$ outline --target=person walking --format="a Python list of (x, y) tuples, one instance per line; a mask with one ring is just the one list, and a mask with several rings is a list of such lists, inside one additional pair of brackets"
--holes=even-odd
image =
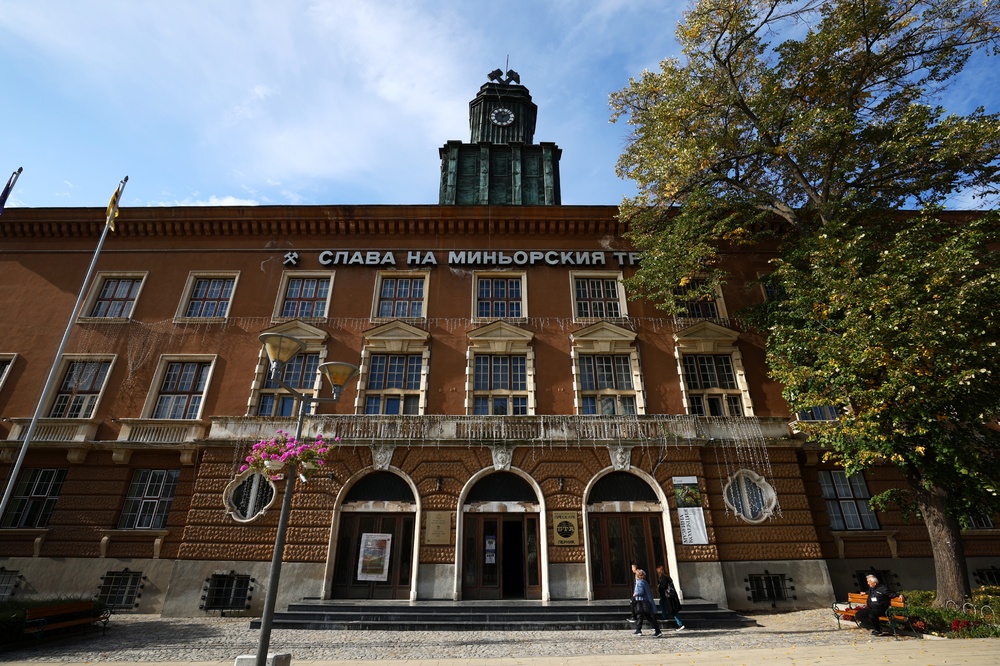
[(660, 606), (663, 619), (673, 618), (677, 625), (676, 631), (683, 631), (686, 627), (679, 617), (679, 613), (681, 606), (678, 594), (671, 578), (667, 573), (663, 565), (657, 565), (656, 570), (658, 578), (658, 588), (660, 599)]
[[(631, 624), (635, 624), (638, 619), (638, 615), (635, 600), (633, 596), (630, 600), (630, 615), (626, 620)], [(630, 563), (630, 569), (634, 578), (636, 571), (641, 569), (633, 559)]]
[(868, 590), (867, 589), (868, 601), (867, 605), (856, 613), (856, 620), (863, 628), (870, 629), (873, 636), (878, 636), (882, 635), (880, 624), (880, 616), (884, 615), (891, 603), (892, 595), (885, 584), (879, 582), (878, 578), (873, 574), (869, 574), (867, 578)]
[(638, 620), (637, 627), (633, 634), (638, 636), (642, 635), (643, 620), (648, 619), (654, 630), (654, 637), (661, 637), (661, 631), (656, 618), (655, 602), (651, 586), (647, 580), (645, 570), (637, 569), (635, 573), (635, 584), (633, 595)]

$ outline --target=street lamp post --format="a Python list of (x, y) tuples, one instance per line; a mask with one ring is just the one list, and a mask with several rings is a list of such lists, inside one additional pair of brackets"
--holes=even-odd
[[(333, 397), (325, 399), (307, 396), (284, 382), (282, 376), (286, 363), (305, 350), (305, 343), (292, 336), (268, 332), (259, 337), (264, 346), (270, 360), (269, 377), (299, 400), (299, 409), (295, 437), (296, 441), (300, 440), (308, 407), (319, 402), (337, 402), (345, 385), (358, 370), (356, 366), (341, 362), (321, 363), (316, 370), (330, 382)], [(286, 536), (297, 473), (297, 469), (286, 470), (286, 485), (280, 513), (261, 622), (256, 662), (256, 666), (266, 666), (269, 644)]]

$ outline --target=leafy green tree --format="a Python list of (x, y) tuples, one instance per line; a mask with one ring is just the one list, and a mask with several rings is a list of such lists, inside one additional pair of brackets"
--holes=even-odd
[(619, 174), (636, 181), (639, 195), (622, 203), (621, 214), (645, 259), (630, 286), (671, 313), (680, 313), (692, 292), (679, 298), (676, 287), (702, 283), (707, 294), (727, 279), (720, 256), (740, 244), (766, 244), (775, 250), (775, 271), (766, 279), (783, 297), (741, 314), (766, 334), (769, 364), (793, 411), (826, 404), (845, 406), (840, 422), (814, 432), (849, 472), (889, 461), (907, 477), (909, 486), (875, 499), (918, 509), (931, 536), (940, 603), (965, 596), (969, 590), (959, 527), (972, 511), (996, 511), (1000, 476), (1000, 435), (994, 426), (1000, 413), (1000, 221), (994, 212), (948, 213), (942, 210), (954, 196), (995, 196), (1000, 178), (1000, 116), (978, 109), (966, 115), (947, 114), (935, 101), (977, 48), (999, 50), (1000, 9), (994, 0), (699, 0), (687, 13), (677, 32), (684, 57), (664, 60), (659, 72), (645, 72), (611, 97), (615, 120), (626, 119), (634, 131), (618, 163)]

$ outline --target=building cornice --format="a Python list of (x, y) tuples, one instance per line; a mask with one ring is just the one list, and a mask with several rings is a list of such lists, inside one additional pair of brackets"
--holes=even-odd
[[(461, 236), (489, 234), (551, 236), (622, 234), (627, 227), (618, 221), (617, 206), (451, 206), (429, 205), (365, 205), (361, 206), (251, 206), (122, 208), (116, 222), (115, 237), (280, 236), (309, 235), (340, 236), (377, 236), (445, 234)], [(101, 233), (105, 218), (105, 208), (9, 208), (0, 220), (0, 239), (60, 238), (97, 238)]]

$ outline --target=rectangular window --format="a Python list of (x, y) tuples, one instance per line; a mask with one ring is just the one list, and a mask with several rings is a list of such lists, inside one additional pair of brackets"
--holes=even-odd
[(167, 362), (151, 418), (158, 419), (194, 419), (198, 418), (207, 385), (207, 381), (211, 366), (210, 362), (182, 361)]
[(183, 317), (192, 318), (223, 318), (227, 316), (235, 284), (235, 277), (201, 277), (195, 278)]
[(478, 354), (474, 357), (473, 400), (473, 415), (528, 415), (527, 377), (527, 355), (500, 355)]
[(65, 468), (36, 469), (24, 469), (12, 496), (7, 509), (0, 524), (3, 528), (43, 528), (47, 527), (67, 473)]
[(801, 421), (834, 421), (838, 420), (839, 414), (838, 408), (834, 406), (818, 406), (797, 412), (797, 418)]
[(90, 311), (88, 316), (98, 318), (127, 318), (131, 316), (134, 304), (143, 281), (142, 277), (106, 277), (101, 284), (97, 297)]
[(481, 319), (498, 318), (519, 318), (523, 316), (522, 277), (479, 277), (477, 283), (476, 316)]
[(306, 278), (288, 278), (280, 316), (290, 318), (321, 318), (326, 316), (331, 282), (330, 278), (323, 278), (310, 277)]
[(993, 529), (994, 525), (991, 516), (984, 511), (979, 511), (970, 515), (970, 529)]
[(134, 610), (138, 605), (137, 600), (143, 587), (142, 581), (144, 572), (125, 569), (121, 571), (108, 571), (102, 578), (102, 583), (99, 587), (97, 599), (113, 612)]
[(174, 496), (179, 475), (179, 470), (138, 469), (134, 473), (118, 525), (118, 529), (161, 529), (165, 527)]
[(619, 286), (617, 278), (580, 277), (574, 279), (574, 289), (576, 318), (593, 318), (602, 319), (622, 317), (622, 306), (619, 291)]
[(579, 376), (582, 413), (590, 415), (636, 415), (636, 407), (631, 360), (627, 354), (620, 355), (580, 355), (579, 360)]
[(683, 375), (688, 394), (688, 403), (689, 413), (696, 416), (743, 416), (742, 394), (739, 390), (731, 357), (727, 355), (683, 355), (682, 360)]
[(718, 306), (714, 294), (706, 294), (707, 284), (705, 280), (691, 280), (683, 286), (674, 289), (674, 294), (683, 298), (683, 311), (680, 316), (691, 318), (719, 318)]
[(204, 601), (200, 608), (204, 610), (245, 610), (249, 608), (249, 596), (253, 589), (250, 576), (245, 574), (238, 574), (232, 572), (228, 574), (213, 574), (208, 580), (203, 590), (205, 592)]
[(0, 389), (2, 389), (7, 378), (14, 363), (16, 356), (15, 354), (7, 354), (3, 355), (0, 355)]
[(0, 566), (0, 603), (9, 601), (15, 590), (18, 587), (20, 579), (20, 571), (16, 570), (8, 570)]
[[(261, 387), (257, 416), (285, 417), (297, 415), (297, 399), (282, 388), (277, 381), (268, 376)], [(283, 382), (302, 393), (309, 395), (313, 394), (320, 358), (319, 354), (298, 354), (286, 363), (282, 375)]]
[(418, 414), (421, 384), (422, 356), (418, 354), (406, 355), (396, 355), (376, 354), (371, 357), (366, 389), (365, 414)]
[(879, 530), (878, 521), (869, 504), (870, 496), (862, 474), (858, 473), (848, 477), (844, 471), (818, 471), (822, 494), (826, 502), (832, 530), (836, 531), (853, 530)]
[(410, 277), (406, 278), (384, 277), (381, 281), (377, 311), (377, 318), (419, 318), (423, 317), (425, 277)]
[(88, 419), (92, 418), (111, 366), (110, 361), (72, 361), (68, 365), (49, 414), (50, 418)]

